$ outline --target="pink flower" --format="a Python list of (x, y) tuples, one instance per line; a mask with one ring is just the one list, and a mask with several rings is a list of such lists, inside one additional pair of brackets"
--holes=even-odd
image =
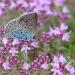
[(8, 42), (8, 40), (5, 36), (2, 41), (5, 46)]
[(11, 69), (10, 65), (8, 61), (6, 61), (6, 62), (2, 64), (2, 67), (6, 70), (7, 70)]
[(3, 2), (0, 2), (0, 16), (3, 16), (4, 15), (4, 11), (5, 5)]
[(16, 7), (16, 3), (12, 0), (10, 1), (10, 5), (9, 8), (12, 9)]
[(13, 55), (11, 56), (15, 56), (16, 53), (17, 55), (18, 51), (16, 50), (17, 49), (13, 47), (13, 48), (10, 49), (9, 53)]
[(65, 0), (54, 0), (54, 4), (58, 6), (64, 6), (65, 2)]
[(38, 48), (39, 46), (38, 45), (38, 41), (33, 41), (31, 44), (31, 46), (35, 47), (33, 48)]
[(50, 29), (48, 33), (52, 38), (53, 34), (54, 31), (52, 27), (50, 27)]
[(51, 4), (52, 2), (52, 0), (38, 0), (41, 5), (46, 4)]
[(59, 12), (61, 13), (58, 13), (57, 17), (62, 20), (65, 20), (70, 18), (72, 17), (68, 14), (63, 12)]
[(12, 43), (12, 45), (16, 45), (20, 44), (20, 41), (16, 38), (15, 37)]
[(70, 38), (70, 32), (66, 33), (64, 33), (62, 39), (62, 41), (67, 41), (68, 42)]
[(69, 75), (74, 75), (75, 73), (75, 68), (70, 65), (66, 65), (65, 67), (69, 73)]
[(15, 56), (10, 56), (9, 55), (8, 60), (11, 66), (13, 66), (15, 64), (19, 64), (21, 62), (18, 60), (18, 56), (17, 55)]
[(49, 66), (46, 62), (40, 66), (42, 67), (40, 68), (47, 69), (49, 68)]
[(64, 5), (62, 12), (65, 13), (69, 14), (69, 11), (67, 7), (65, 6)]
[(0, 9), (4, 9), (5, 5), (3, 2), (0, 2)]
[(24, 45), (21, 50), (22, 51), (24, 51), (25, 53), (29, 53), (28, 52), (30, 49), (31, 48), (27, 46), (29, 45)]
[(24, 10), (28, 7), (28, 3), (24, 0), (17, 0), (16, 3), (16, 7), (20, 9)]
[(66, 61), (66, 60), (64, 56), (62, 55), (58, 55), (60, 56), (54, 56), (53, 62), (59, 63), (60, 61), (63, 65)]
[(55, 29), (53, 31), (53, 35), (56, 36), (57, 36), (61, 34), (60, 28), (59, 27), (55, 27)]
[(60, 63), (61, 62), (63, 64), (65, 64), (66, 60), (64, 56), (62, 55), (60, 55), (58, 59)]
[(66, 60), (63, 55), (57, 55), (59, 56), (54, 56), (53, 60), (51, 64), (53, 68), (51, 70), (53, 73), (53, 75), (58, 75), (56, 74), (61, 75), (65, 75), (63, 74), (64, 70), (65, 66), (64, 66), (66, 62)]
[(0, 16), (3, 16), (4, 14), (4, 10), (0, 10)]
[(28, 70), (30, 67), (30, 65), (26, 62), (24, 62), (22, 69)]
[(50, 70), (53, 72), (53, 75), (65, 75), (58, 69), (53, 68), (53, 69)]
[(30, 75), (29, 72), (25, 70), (21, 70), (18, 75)]
[(60, 30), (63, 31), (68, 29), (68, 25), (64, 24), (66, 23), (61, 23), (60, 26)]
[(38, 57), (33, 61), (31, 65), (31, 69), (36, 70), (42, 69), (40, 68), (47, 69), (48, 68), (48, 64), (47, 64), (50, 60), (48, 56), (46, 55), (39, 55), (39, 57)]
[(50, 33), (43, 32), (42, 35), (42, 40), (45, 42), (50, 42), (51, 38), (52, 37), (48, 34)]

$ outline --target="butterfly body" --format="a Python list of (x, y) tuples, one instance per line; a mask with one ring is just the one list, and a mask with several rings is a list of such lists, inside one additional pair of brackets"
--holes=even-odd
[(26, 13), (28, 14), (24, 14), (17, 18), (12, 20), (9, 22), (8, 23), (6, 26), (6, 36), (9, 37), (17, 38), (21, 40), (33, 40), (34, 38), (35, 35), (36, 37), (36, 33), (37, 19), (37, 14), (35, 13)]

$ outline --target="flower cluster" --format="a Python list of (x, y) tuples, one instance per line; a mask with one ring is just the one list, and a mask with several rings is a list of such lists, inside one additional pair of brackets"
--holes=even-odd
[(50, 71), (53, 73), (50, 75), (66, 75), (64, 74), (69, 75), (74, 75), (75, 73), (75, 68), (70, 65), (69, 62), (67, 65), (66, 61), (67, 61), (63, 55), (55, 55), (57, 56), (54, 55), (52, 59), (53, 59), (50, 63), (50, 59), (51, 60), (48, 55), (39, 55), (39, 57), (38, 57), (30, 64), (29, 64), (26, 62), (25, 61), (22, 67), (22, 70), (21, 70), (19, 75), (30, 75), (30, 70), (33, 71), (38, 71), (36, 72), (43, 70), (41, 69), (45, 70), (49, 70), (50, 65), (51, 67)]
[[(1, 16), (6, 13), (5, 12), (6, 6), (9, 10), (13, 10), (17, 9), (24, 12), (36, 12), (37, 13), (39, 18), (38, 21), (41, 25), (43, 23), (44, 25), (44, 22), (48, 20), (48, 16), (50, 15), (58, 18), (59, 19), (63, 19), (61, 20), (67, 19), (71, 17), (68, 9), (65, 3), (67, 1), (63, 0), (10, 0), (12, 1), (8, 0), (4, 0), (0, 2), (0, 16)], [(60, 10), (56, 10), (55, 7), (58, 9)], [(62, 9), (59, 9), (60, 8)]]
[[(15, 65), (18, 69), (17, 65), (21, 65), (20, 69), (18, 71), (19, 73), (17, 74), (22, 75), (28, 75), (32, 74), (29, 72), (34, 71), (32, 72), (37, 71), (39, 71), (43, 69), (44, 70), (50, 70), (52, 73), (52, 75), (58, 75), (56, 74), (61, 75), (67, 74), (70, 75), (74, 75), (75, 73), (75, 68), (71, 66), (72, 65), (66, 63), (66, 60), (64, 56), (62, 55), (53, 56), (51, 59), (49, 55), (39, 55), (34, 61), (33, 60), (31, 64), (28, 63), (29, 60), (25, 60), (25, 58), (22, 62), (19, 58), (20, 58), (18, 54), (18, 53), (23, 51), (23, 53), (24, 51), (26, 55), (30, 49), (31, 50), (32, 48), (36, 48), (40, 47), (38, 45), (38, 41), (22, 41), (15, 38), (16, 39), (13, 39), (9, 40), (8, 38), (4, 37), (2, 41), (2, 45), (3, 44), (0, 48), (0, 67), (6, 71), (10, 70), (11, 72), (15, 67)], [(67, 29), (67, 25), (65, 29), (63, 26), (62, 30), (63, 30)], [(49, 68), (51, 65), (51, 69)]]
[[(20, 51), (22, 52), (26, 52), (23, 54), (27, 54), (29, 50), (30, 50), (34, 48), (38, 48), (39, 46), (38, 45), (38, 41), (34, 40), (36, 41), (22, 41), (15, 38), (10, 40), (8, 38), (4, 37), (2, 41), (2, 46), (0, 46), (0, 65), (2, 65), (2, 66), (5, 70), (12, 69), (12, 65), (13, 67), (15, 63), (16, 64), (20, 63), (19, 59), (18, 54)], [(5, 56), (6, 55), (8, 56)]]
[(53, 28), (50, 27), (50, 30), (47, 32), (43, 32), (42, 35), (42, 40), (45, 42), (49, 42), (55, 37), (63, 41), (64, 41), (68, 42), (70, 38), (70, 32), (64, 32), (68, 29), (68, 25), (64, 24), (66, 23), (61, 23), (60, 25)]
[(69, 75), (74, 75), (75, 73), (75, 68), (70, 65), (71, 64), (66, 64), (66, 60), (64, 56), (62, 55), (57, 55), (59, 56), (54, 56), (54, 58), (51, 64), (52, 65), (52, 69), (51, 70), (53, 73), (53, 75), (66, 75), (64, 74)]
[(48, 69), (48, 64), (50, 60), (48, 55), (39, 55), (39, 57), (34, 60), (31, 65), (31, 69), (34, 70), (47, 69)]

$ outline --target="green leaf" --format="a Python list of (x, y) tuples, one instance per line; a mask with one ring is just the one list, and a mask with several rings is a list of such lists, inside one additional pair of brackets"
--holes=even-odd
[(18, 56), (19, 54), (19, 59), (22, 60), (26, 59), (25, 58), (25, 53), (23, 52), (19, 52)]

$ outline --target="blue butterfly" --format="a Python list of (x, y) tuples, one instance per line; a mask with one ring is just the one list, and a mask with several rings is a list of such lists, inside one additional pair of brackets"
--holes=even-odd
[(22, 40), (32, 40), (36, 39), (36, 33), (37, 19), (37, 14), (35, 13), (26, 13), (22, 15), (17, 18), (10, 21), (8, 23), (6, 26), (6, 35), (7, 37), (11, 37), (16, 38)]
[(35, 39), (37, 38), (33, 35), (27, 32), (19, 31), (13, 31), (15, 32), (11, 31), (9, 34), (15, 38), (22, 40), (28, 40)]

